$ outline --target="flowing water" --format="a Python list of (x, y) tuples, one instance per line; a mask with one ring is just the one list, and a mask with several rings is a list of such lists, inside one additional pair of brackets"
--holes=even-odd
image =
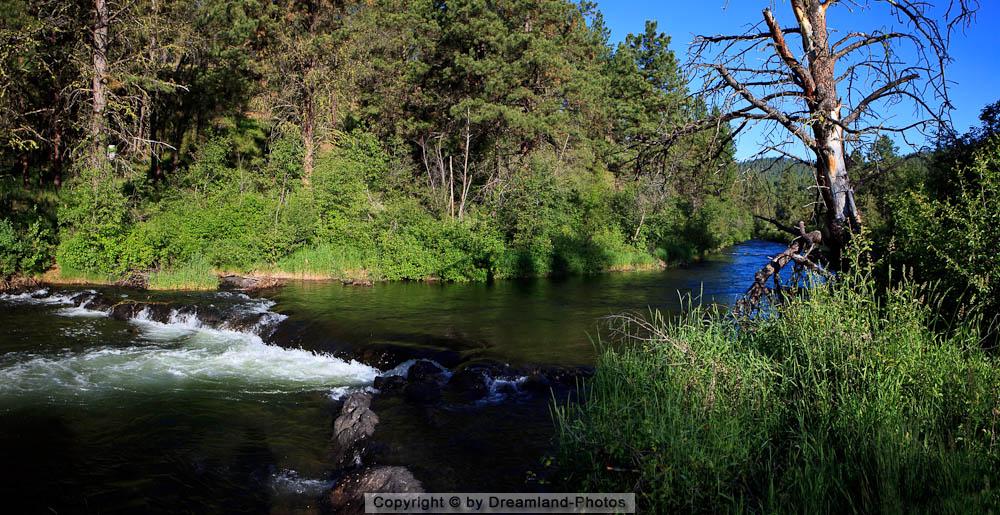
[[(163, 294), (110, 289), (99, 290), (104, 297), (194, 306), (220, 314), (214, 324), (194, 311), (173, 310), (166, 319), (143, 312), (121, 321), (79, 302), (82, 288), (0, 295), (0, 462), (0, 492), (7, 512), (287, 512), (313, 506), (334, 481), (329, 458), (330, 427), (339, 407), (337, 400), (350, 391), (370, 388), (380, 369), (351, 359), (375, 348), (415, 357), (429, 357), (448, 367), (472, 360), (493, 360), (518, 365), (593, 365), (600, 317), (625, 311), (678, 310), (687, 295), (708, 302), (731, 303), (766, 257), (782, 250), (769, 242), (746, 242), (691, 267), (661, 271), (554, 280), (502, 281), (491, 284), (451, 285), (397, 283), (361, 288), (318, 282), (292, 283), (259, 299), (229, 292)], [(476, 402), (420, 406), (396, 397), (377, 397), (373, 408), (382, 420), (376, 429), (374, 460), (378, 463), (406, 465), (429, 491), (522, 491), (545, 488), (542, 458), (551, 448), (550, 396), (511, 391)], [(225, 321), (251, 316), (255, 323), (239, 325)]]

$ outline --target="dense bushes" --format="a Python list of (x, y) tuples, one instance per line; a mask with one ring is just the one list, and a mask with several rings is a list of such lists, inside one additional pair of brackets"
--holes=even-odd
[(971, 156), (971, 163), (948, 168), (949, 175), (940, 179), (947, 184), (948, 195), (911, 192), (894, 200), (895, 221), (893, 234), (903, 263), (916, 268), (921, 277), (941, 281), (957, 295), (965, 293), (969, 299), (987, 303), (993, 312), (1000, 304), (1000, 253), (996, 252), (1000, 235), (1000, 137), (995, 136), (979, 144)]
[(702, 512), (987, 512), (1000, 506), (1000, 491), (994, 479), (1000, 471), (1000, 448), (996, 444), (1000, 409), (1000, 365), (981, 350), (979, 334), (973, 322), (965, 322), (945, 337), (931, 330), (936, 315), (923, 300), (928, 292), (904, 284), (879, 296), (869, 276), (842, 277), (836, 286), (820, 286), (781, 308), (780, 316), (761, 321), (757, 327), (737, 329), (720, 314), (697, 310), (675, 321), (627, 319), (620, 325), (626, 341), (604, 350), (584, 404), (558, 410), (562, 464), (574, 488), (590, 491), (639, 491), (641, 505), (651, 512), (697, 511)]
[(53, 236), (53, 232), (42, 218), (34, 218), (29, 224), (17, 226), (8, 219), (0, 218), (0, 280), (8, 278), (18, 273), (36, 273), (44, 271), (49, 265)]
[(319, 156), (309, 184), (302, 184), (295, 140), (276, 140), (267, 153), (253, 153), (236, 144), (247, 138), (224, 131), (204, 145), (187, 173), (177, 178), (177, 185), (143, 201), (131, 193), (152, 187), (142, 178), (107, 180), (97, 171), (85, 171), (63, 190), (60, 217), (63, 232), (56, 258), (64, 275), (100, 280), (149, 271), (152, 286), (207, 283), (205, 270), (258, 271), (298, 276), (382, 279), (436, 279), (448, 281), (483, 281), (491, 278), (594, 273), (606, 270), (657, 266), (658, 260), (685, 261), (747, 237), (742, 214), (731, 200), (708, 198), (699, 207), (672, 197), (640, 214), (634, 207), (641, 201), (638, 189), (617, 187), (613, 176), (601, 168), (560, 175), (555, 155), (539, 152), (504, 199), (488, 199), (468, 207), (461, 218), (447, 214), (425, 187), (405, 178), (415, 175), (405, 159), (391, 153), (370, 134), (359, 130), (341, 136), (338, 144)]

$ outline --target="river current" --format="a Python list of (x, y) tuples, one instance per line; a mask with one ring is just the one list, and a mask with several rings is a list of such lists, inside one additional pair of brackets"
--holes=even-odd
[[(0, 461), (0, 490), (9, 513), (36, 512), (286, 512), (315, 507), (334, 479), (329, 461), (330, 426), (344, 394), (371, 389), (376, 377), (391, 368), (362, 357), (373, 351), (433, 360), (449, 368), (473, 361), (492, 361), (522, 368), (534, 365), (593, 366), (602, 317), (624, 311), (677, 310), (688, 301), (730, 303), (745, 289), (755, 270), (781, 247), (751, 240), (694, 265), (662, 271), (473, 284), (389, 283), (362, 288), (322, 282), (294, 282), (256, 298), (238, 292), (156, 293), (114, 289), (56, 288), (0, 296)], [(546, 489), (544, 456), (552, 450), (551, 395), (518, 391), (515, 377), (509, 385), (494, 383), (488, 396), (478, 401), (419, 405), (394, 397), (377, 397), (373, 408), (381, 420), (375, 435), (378, 463), (407, 466), (429, 491), (522, 491)], [(148, 309), (121, 320), (81, 299), (97, 297), (194, 308), (152, 316)]]

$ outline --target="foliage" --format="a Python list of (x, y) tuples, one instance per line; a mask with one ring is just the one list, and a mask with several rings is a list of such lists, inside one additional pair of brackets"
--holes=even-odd
[[(64, 185), (55, 204), (36, 208), (59, 226), (41, 239), (58, 240), (55, 259), (64, 275), (114, 279), (137, 273), (166, 274), (206, 264), (214, 269), (385, 279), (485, 280), (505, 277), (592, 273), (688, 261), (747, 237), (746, 218), (737, 200), (732, 145), (712, 132), (690, 134), (664, 149), (657, 134), (708, 115), (706, 106), (690, 98), (668, 39), (653, 23), (612, 46), (600, 12), (590, 2), (499, 0), (332, 2), (141, 1), (108, 5), (107, 106), (96, 118), (88, 82), (94, 75), (93, 5), (11, 0), (1, 15), (6, 52), (0, 52), (0, 112), (10, 114), (0, 126), (0, 164), (21, 174), (22, 190)], [(48, 258), (21, 270), (38, 273)]]
[(917, 268), (922, 277), (939, 279), (956, 294), (966, 293), (971, 300), (987, 303), (993, 309), (997, 308), (1000, 295), (1000, 255), (996, 251), (996, 243), (1000, 237), (1000, 212), (996, 208), (1000, 193), (1000, 138), (994, 136), (986, 140), (973, 152), (970, 164), (953, 168), (950, 198), (936, 199), (923, 192), (915, 191), (897, 198), (895, 204), (895, 236), (903, 263)]
[(106, 276), (123, 274), (128, 268), (121, 258), (123, 247), (132, 220), (128, 200), (124, 194), (124, 180), (103, 178), (98, 170), (85, 170), (80, 177), (66, 186), (61, 193), (62, 201), (58, 211), (61, 228), (59, 246), (56, 252), (56, 259), (62, 270), (68, 273), (79, 272), (91, 272)]
[(996, 509), (1000, 493), (992, 479), (1000, 470), (1000, 453), (996, 445), (1000, 366), (980, 349), (980, 337), (974, 321), (960, 322), (947, 337), (933, 331), (937, 314), (922, 301), (929, 292), (912, 284), (901, 284), (880, 295), (863, 266), (851, 276), (841, 276), (836, 285), (816, 285), (807, 297), (794, 299), (780, 308), (780, 315), (759, 322), (757, 326), (738, 329), (721, 313), (697, 308), (676, 319), (626, 317), (618, 321), (625, 341), (604, 349), (584, 403), (557, 409), (562, 466), (573, 488), (591, 491), (638, 491), (641, 507), (652, 512), (696, 511), (701, 512), (984, 512)]

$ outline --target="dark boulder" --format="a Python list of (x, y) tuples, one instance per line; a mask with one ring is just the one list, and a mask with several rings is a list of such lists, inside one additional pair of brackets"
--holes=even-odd
[(73, 299), (78, 302), (77, 305), (90, 310), (99, 311), (109, 311), (115, 303), (110, 299), (100, 293), (95, 293), (97, 294), (86, 295)]
[(244, 313), (242, 314), (238, 314), (225, 321), (225, 327), (230, 330), (249, 333), (257, 331), (259, 329), (261, 321), (267, 314), (265, 313)]
[(228, 275), (219, 276), (219, 289), (244, 290), (249, 290), (254, 288), (259, 284), (259, 280), (256, 278), (230, 274)]
[(487, 377), (507, 379), (518, 377), (524, 375), (523, 371), (513, 368), (509, 364), (495, 360), (482, 358), (466, 362), (456, 368), (457, 371), (470, 370), (478, 370), (483, 372)]
[(438, 364), (428, 360), (421, 359), (413, 363), (408, 370), (406, 379), (410, 382), (417, 382), (430, 381), (443, 382), (446, 370)]
[(364, 499), (364, 493), (424, 493), (423, 486), (407, 468), (395, 466), (379, 466), (365, 469), (342, 478), (331, 491), (328, 497), (329, 506), (334, 513), (347, 514), (360, 514), (365, 512)]
[(534, 392), (543, 392), (549, 390), (551, 387), (551, 382), (545, 374), (537, 370), (532, 372), (520, 383), (520, 387), (522, 390)]
[(380, 376), (376, 377), (373, 384), (374, 388), (378, 389), (381, 394), (393, 394), (402, 392), (407, 383), (406, 379), (404, 377), (397, 375), (393, 375), (389, 376)]
[(218, 328), (225, 323), (225, 319), (219, 311), (210, 307), (200, 306), (183, 305), (172, 309), (177, 318), (185, 319), (188, 318), (195, 318), (202, 325), (206, 327)]
[(453, 374), (446, 385), (446, 389), (448, 393), (464, 401), (472, 401), (480, 399), (484, 397), (489, 393), (488, 380), (484, 371), (480, 369), (470, 368), (466, 368)]
[(109, 316), (114, 319), (125, 321), (137, 318), (142, 313), (145, 311), (145, 318), (152, 321), (163, 323), (169, 322), (172, 310), (168, 304), (157, 303), (135, 302), (127, 301), (116, 304), (110, 308)]
[(371, 395), (363, 392), (356, 392), (347, 396), (339, 415), (334, 422), (334, 430), (332, 446), (334, 462), (341, 467), (350, 465), (355, 454), (360, 455), (363, 451), (363, 443), (374, 434), (375, 427), (379, 422), (378, 416), (370, 409)]

